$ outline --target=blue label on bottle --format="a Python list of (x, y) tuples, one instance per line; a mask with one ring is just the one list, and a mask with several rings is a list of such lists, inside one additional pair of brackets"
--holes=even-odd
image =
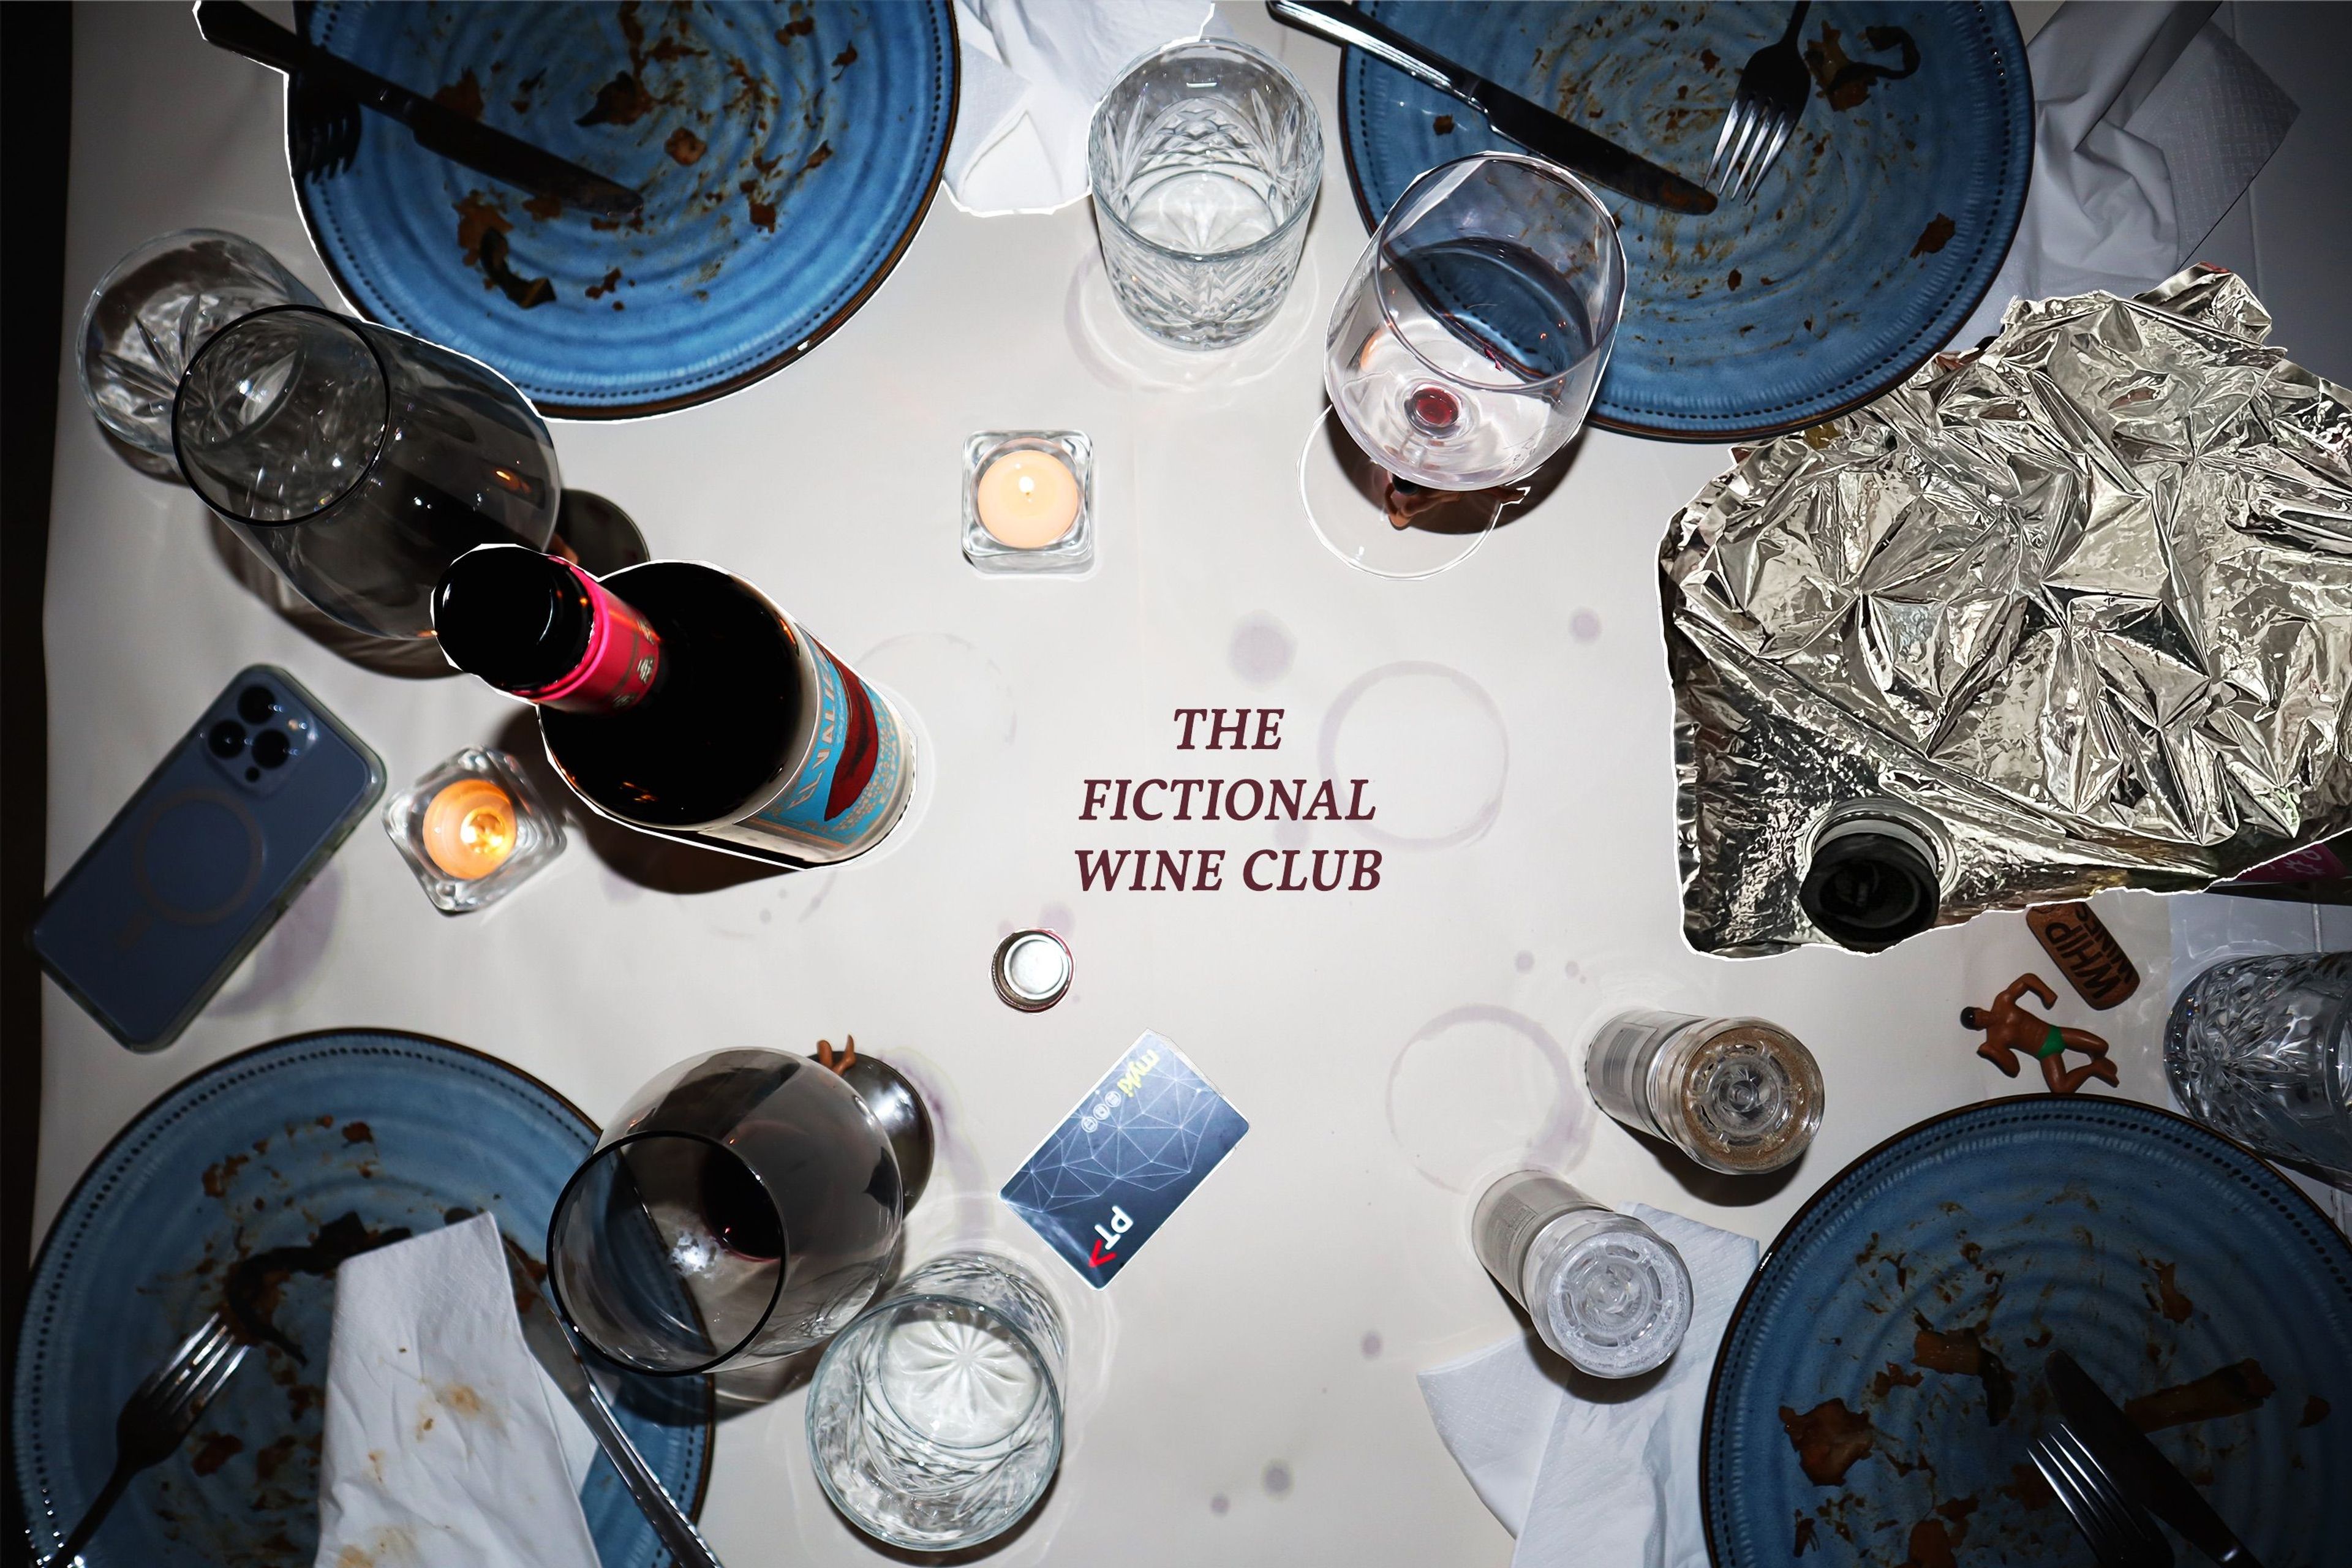
[(803, 843), (855, 850), (892, 826), (886, 816), (901, 804), (909, 754), (894, 714), (863, 680), (837, 662), (821, 644), (809, 638), (816, 672), (818, 711), (808, 752), (790, 783), (765, 808), (743, 820)]

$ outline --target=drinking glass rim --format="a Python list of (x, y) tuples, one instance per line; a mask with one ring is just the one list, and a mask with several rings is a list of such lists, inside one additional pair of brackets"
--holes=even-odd
[(1368, 242), (1368, 256), (1375, 266), (1388, 253), (1392, 222), (1423, 184), (1467, 164), (1498, 163), (1519, 164), (1572, 191), (1605, 220), (1609, 247), (1616, 255), (1616, 289), (1606, 340), (1596, 343), (1571, 366), (1552, 375), (1530, 382), (1490, 383), (1439, 368), (1406, 338), (1383, 291), (1374, 285), (1371, 290), (1383, 320), (1398, 342), (1438, 380), (1481, 390), (1525, 395), (1565, 382), (1596, 354), (1607, 354), (1622, 316), (1626, 281), (1626, 264), (1618, 223), (1588, 185), (1567, 168), (1529, 155), (1492, 152), (1470, 154), (1433, 167), (1412, 179), (1376, 227)]
[[(826, 1343), (810, 1383), (803, 1421), (804, 1438), (810, 1453), (812, 1469), (831, 1503), (864, 1534), (901, 1549), (926, 1552), (958, 1552), (995, 1540), (1026, 1518), (1050, 1489), (1065, 1451), (1066, 1414), (1059, 1379), (1028, 1334), (999, 1310), (967, 1298), (918, 1290), (870, 1305)], [(839, 1358), (839, 1348), (884, 1312), (906, 1305), (934, 1301), (982, 1310), (1003, 1325), (1039, 1367), (1042, 1396), (1051, 1402), (1049, 1463), (1044, 1468), (1045, 1484), (998, 1526), (984, 1534), (961, 1538), (949, 1544), (927, 1542), (888, 1530), (856, 1508), (837, 1489), (828, 1466), (818, 1458), (817, 1427), (820, 1402), (816, 1395), (818, 1384)], [(951, 1444), (939, 1446), (961, 1453)]]
[[(547, 1287), (558, 1318), (583, 1346), (605, 1362), (630, 1372), (658, 1377), (682, 1377), (710, 1373), (751, 1345), (772, 1318), (782, 1298), (792, 1247), (787, 1218), (760, 1172), (722, 1140), (700, 1131), (671, 1128), (651, 1128), (625, 1134), (594, 1150), (565, 1183), (551, 1212), (546, 1247)], [(579, 1324), (565, 1301), (555, 1261), (555, 1228), (583, 1180), (608, 1156), (615, 1154), (631, 1144), (658, 1138), (683, 1139), (706, 1144), (733, 1158), (759, 1186), (773, 1212), (785, 1239), (785, 1251), (778, 1259), (770, 1300), (743, 1336), (710, 1359), (682, 1368), (650, 1367), (609, 1352)]]
[[(360, 328), (366, 323), (322, 306), (292, 301), (249, 312), (218, 329), (190, 361), (174, 393), (172, 423), (173, 458), (190, 489), (215, 510), (241, 525), (255, 528), (291, 527), (313, 521), (346, 501), (380, 463), (391, 432), (391, 370), (377, 344)], [(183, 448), (177, 415), (182, 394), (199, 365), (224, 341), (244, 325), (260, 317), (299, 312), (319, 317), (332, 323), (361, 342), (375, 364), (383, 396), (383, 408), (372, 447), (364, 463), (357, 467), (349, 482), (330, 500), (307, 513), (274, 521), (258, 520), (215, 507), (196, 483)]]
[[(1090, 115), (1087, 151), (1089, 195), (1098, 217), (1107, 217), (1124, 236), (1141, 247), (1165, 257), (1198, 262), (1224, 261), (1246, 258), (1276, 245), (1312, 211), (1322, 184), (1324, 158), (1320, 116), (1302, 83), (1280, 60), (1240, 40), (1199, 37), (1165, 43), (1137, 57), (1126, 66)], [(1270, 68), (1304, 107), (1315, 137), (1317, 177), (1307, 184), (1294, 210), (1265, 235), (1245, 245), (1224, 250), (1203, 252), (1183, 250), (1157, 242), (1140, 234), (1092, 189), (1096, 150), (1100, 141), (1105, 111), (1113, 93), (1139, 69), (1166, 56), (1197, 47), (1237, 56)]]
[[(1059, 1377), (1053, 1363), (1033, 1337), (1001, 1309), (971, 1297), (925, 1290), (893, 1296), (869, 1306), (835, 1338), (834, 1344), (845, 1341), (851, 1332), (871, 1321), (912, 1307), (936, 1305), (961, 1308), (984, 1315), (1010, 1336), (1038, 1374), (1038, 1394), (1019, 1419), (1025, 1424), (1040, 1404), (1049, 1405), (1057, 1451), (1063, 1408)], [(933, 1437), (926, 1438), (942, 1448), (961, 1453), (976, 1452), (989, 1444), (965, 1446)], [(989, 1440), (991, 1444), (1003, 1441), (1002, 1437)]]

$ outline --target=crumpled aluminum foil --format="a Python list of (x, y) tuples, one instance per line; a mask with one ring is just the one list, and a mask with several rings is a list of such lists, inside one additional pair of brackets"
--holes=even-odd
[(1973, 354), (1938, 356), (1894, 392), (1849, 415), (1745, 452), (1676, 516), (1662, 551), (1668, 654), (1677, 708), (1678, 824), (1686, 939), (1699, 951), (1750, 955), (1828, 940), (1800, 907), (1799, 889), (1823, 820), (1840, 802), (1886, 796), (1935, 819), (1946, 839), (1938, 923), (2121, 886), (2193, 890), (2352, 825), (2352, 763), (2343, 723), (2352, 676), (2352, 396), (2265, 345), (2271, 318), (2234, 274), (2197, 266), (2134, 300), (2101, 293), (2011, 305), (1999, 334)]

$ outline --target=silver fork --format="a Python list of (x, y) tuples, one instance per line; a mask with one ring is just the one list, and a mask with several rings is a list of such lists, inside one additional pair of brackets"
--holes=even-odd
[(2171, 1568), (2172, 1550), (2144, 1509), (2123, 1496), (2105, 1469), (2063, 1422), (2032, 1441), (2028, 1454), (2092, 1548), (2102, 1568)]
[(139, 1384), (120, 1412), (116, 1431), (117, 1459), (110, 1476), (63, 1545), (47, 1560), (46, 1568), (62, 1568), (77, 1560), (136, 1473), (163, 1460), (178, 1448), (245, 1356), (248, 1346), (236, 1339), (227, 1322), (216, 1310), (170, 1358)]
[(1719, 195), (1739, 200), (1750, 197), (1787, 142), (1810, 97), (1812, 81), (1795, 43), (1811, 1), (1798, 0), (1780, 39), (1751, 55), (1741, 73), (1734, 100), (1718, 139), (1706, 184)]

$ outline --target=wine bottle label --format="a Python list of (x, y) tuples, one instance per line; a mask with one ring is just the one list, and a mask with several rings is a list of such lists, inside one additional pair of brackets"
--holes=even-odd
[(854, 851), (866, 847), (891, 826), (890, 814), (905, 801), (904, 783), (911, 754), (894, 714), (866, 683), (812, 637), (808, 639), (816, 672), (817, 717), (807, 754), (789, 784), (762, 809), (744, 819), (786, 839), (811, 846)]
[(578, 665), (569, 674), (545, 687), (519, 690), (516, 694), (536, 703), (572, 712), (610, 713), (624, 710), (643, 699), (655, 682), (660, 661), (660, 639), (649, 623), (635, 609), (609, 592), (577, 565), (564, 563), (584, 587), (593, 606), (588, 646)]

